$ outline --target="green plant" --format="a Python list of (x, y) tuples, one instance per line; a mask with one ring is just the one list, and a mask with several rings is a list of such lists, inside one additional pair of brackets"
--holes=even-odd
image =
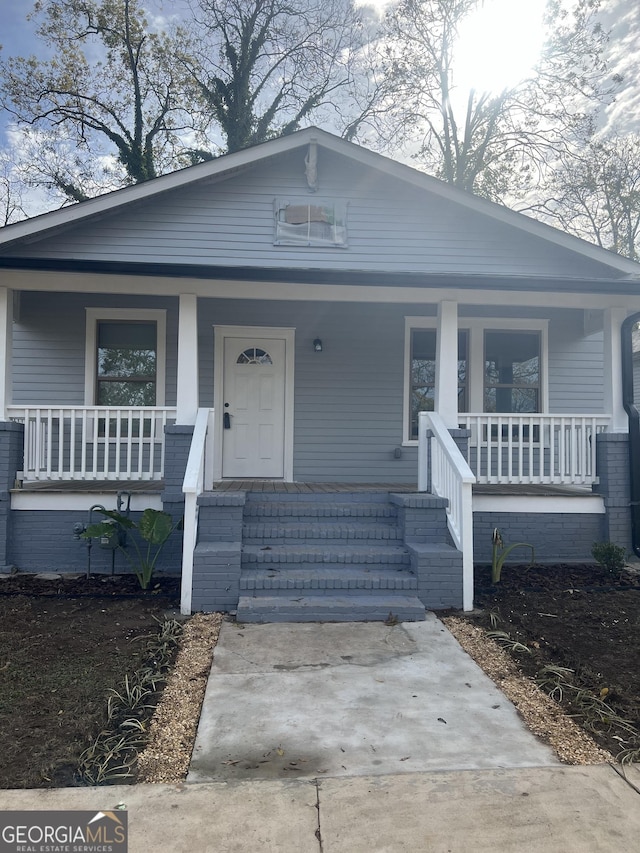
[(486, 636), (507, 649), (513, 653), (531, 653), (531, 649), (524, 644), (512, 638), (507, 632), (501, 631), (487, 631)]
[(574, 674), (574, 670), (558, 665), (547, 665), (540, 669), (535, 679), (537, 685), (549, 695), (553, 699), (558, 702), (562, 702), (565, 692), (575, 690), (571, 678)]
[[(89, 526), (81, 536), (88, 539), (105, 537), (111, 539), (118, 536), (117, 549), (122, 551), (137, 577), (142, 589), (147, 589), (152, 578), (156, 563), (164, 545), (173, 531), (180, 525), (181, 520), (174, 524), (170, 515), (163, 511), (147, 508), (137, 523), (127, 516), (112, 510), (99, 510), (100, 514), (105, 515), (108, 519)], [(147, 543), (146, 548), (140, 544), (136, 536), (129, 537), (135, 551), (135, 557), (129, 553), (119, 536), (120, 532), (136, 531), (140, 538)]]
[(499, 623), (503, 621), (498, 611), (489, 611), (488, 616), (489, 622), (492, 630), (496, 630)]
[(502, 569), (505, 561), (509, 554), (517, 547), (526, 547), (531, 549), (531, 566), (535, 558), (534, 548), (531, 544), (525, 543), (514, 543), (506, 547), (498, 528), (494, 528), (492, 536), (492, 584), (496, 584), (500, 582)]
[(604, 542), (597, 542), (593, 544), (591, 552), (595, 560), (606, 570), (613, 575), (618, 575), (624, 570), (627, 559), (627, 552), (623, 547), (608, 541)]
[(76, 772), (77, 782), (86, 785), (105, 785), (129, 782), (135, 779), (137, 755), (146, 746), (149, 724), (155, 707), (158, 689), (164, 683), (183, 628), (176, 620), (166, 620), (159, 625), (158, 634), (148, 639), (146, 663), (134, 672), (125, 676), (117, 689), (111, 688), (107, 691), (106, 725), (86, 750), (80, 755)]

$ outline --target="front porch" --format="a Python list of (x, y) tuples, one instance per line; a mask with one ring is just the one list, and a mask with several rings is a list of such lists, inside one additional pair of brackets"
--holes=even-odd
[[(276, 557), (271, 534), (256, 542), (255, 525), (237, 509), (273, 497), (288, 503), (365, 503), (375, 494), (392, 507), (401, 553), (379, 551), (388, 529), (374, 531), (375, 550), (343, 551), (344, 539), (364, 540), (346, 546), (360, 548), (371, 532), (357, 527), (342, 533), (338, 516), (326, 530), (312, 521), (318, 510), (302, 521), (285, 506), (286, 528), (303, 531), (304, 550), (286, 541), (276, 543), (284, 564), (315, 565), (315, 577), (285, 575), (295, 588), (339, 583), (370, 583), (373, 565), (382, 585), (398, 556), (402, 583), (418, 584), (420, 607), (473, 607), (473, 561), (490, 559), (491, 529), (499, 526), (507, 541), (534, 542), (539, 560), (588, 560), (593, 540), (628, 541), (625, 415), (620, 404), (616, 348), (620, 343), (617, 310), (602, 310), (604, 334), (598, 344), (602, 380), (589, 398), (585, 370), (572, 398), (576, 411), (562, 409), (564, 373), (550, 371), (551, 357), (568, 366), (568, 350), (582, 340), (574, 311), (561, 322), (536, 320), (523, 330), (528, 345), (521, 353), (510, 336), (511, 324), (525, 321), (460, 317), (457, 303), (442, 301), (428, 317), (407, 316), (401, 306), (353, 306), (328, 309), (334, 325), (346, 311), (348, 327), (315, 351), (316, 315), (314, 307), (277, 304), (277, 312), (291, 327), (253, 327), (263, 307), (249, 302), (242, 304), (244, 326), (217, 324), (235, 318), (240, 307), (182, 294), (168, 314), (176, 332), (171, 357), (176, 392), (166, 395), (175, 406), (5, 405), (6, 421), (12, 448), (6, 474), (7, 502), (5, 564), (27, 565), (37, 547), (27, 539), (40, 518), (51, 524), (54, 515), (71, 529), (73, 513), (97, 504), (111, 505), (120, 490), (134, 493), (136, 511), (146, 506), (162, 507), (185, 522), (181, 559), (183, 587), (183, 610), (239, 607), (240, 583), (255, 584), (265, 556)], [(253, 422), (240, 416), (239, 398), (257, 396), (233, 385), (246, 365), (282, 385), (278, 405), (282, 477), (224, 476), (223, 445)], [(198, 591), (198, 571), (234, 564), (239, 575), (219, 581), (238, 590), (230, 598)], [(477, 366), (483, 343), (505, 350), (504, 364), (485, 376)], [(457, 411), (461, 401), (482, 407), (484, 393), (488, 408), (526, 403), (543, 411)], [(265, 353), (275, 340), (287, 359), (283, 375), (270, 373)], [(95, 380), (95, 347), (87, 345), (86, 388)], [(229, 420), (225, 387), (234, 387), (236, 403)], [(210, 363), (197, 350), (206, 328)], [(519, 360), (532, 353), (533, 366), (523, 375)], [(376, 333), (392, 321), (396, 332), (381, 339)], [(434, 544), (424, 532), (430, 527), (442, 530)], [(334, 542), (326, 562), (318, 548)], [(459, 329), (466, 329), (465, 350), (460, 350)], [(240, 366), (226, 375), (224, 363)], [(47, 388), (41, 387), (38, 399), (48, 399)], [(417, 517), (406, 527), (408, 509)], [(249, 554), (260, 567), (247, 567)], [(570, 346), (561, 341), (567, 327)], [(225, 548), (211, 546), (216, 536)], [(403, 322), (405, 352), (400, 345)]]
[[(55, 515), (69, 531), (77, 520), (84, 520), (89, 504), (111, 506), (121, 490), (132, 494), (134, 512), (151, 505), (185, 517), (182, 557), (183, 611), (230, 609), (249, 622), (282, 619), (340, 620), (345, 619), (423, 618), (425, 608), (473, 607), (473, 562), (490, 560), (491, 529), (499, 526), (507, 541), (534, 541), (538, 561), (587, 560), (592, 541), (606, 539), (613, 512), (612, 477), (601, 487), (598, 481), (600, 465), (611, 470), (612, 455), (626, 452), (625, 437), (607, 432), (601, 416), (563, 418), (564, 442), (550, 419), (526, 417), (528, 430), (510, 428), (505, 438), (499, 418), (474, 416), (476, 431), (485, 438), (478, 479), (466, 462), (473, 431), (455, 430), (455, 443), (437, 415), (422, 413), (417, 482), (292, 482), (248, 479), (205, 482), (213, 412), (200, 409), (194, 429), (167, 424), (162, 434), (157, 432), (155, 458), (164, 460), (164, 467), (123, 473), (122, 459), (132, 458), (130, 429), (125, 435), (105, 437), (111, 447), (95, 473), (86, 465), (84, 479), (69, 469), (56, 469), (52, 462), (72, 459), (59, 424), (78, 416), (75, 409), (66, 414), (58, 407), (55, 418), (49, 410), (40, 413), (38, 441), (33, 440), (37, 421), (33, 413), (18, 411), (6, 434), (13, 437), (17, 458), (38, 446), (44, 455), (27, 455), (21, 483), (9, 493), (15, 539), (26, 546), (15, 545), (13, 555), (39, 554), (40, 542), (34, 531)], [(109, 409), (91, 412), (94, 422), (128, 422), (132, 414)], [(46, 452), (62, 433), (67, 453)], [(49, 555), (57, 553), (50, 537), (42, 547)], [(141, 423), (153, 421), (148, 412), (138, 414)], [(506, 464), (518, 454), (524, 457), (522, 464)], [(549, 466), (563, 455), (564, 467)], [(95, 456), (93, 443), (86, 450), (87, 458)], [(490, 458), (505, 464), (487, 465)]]

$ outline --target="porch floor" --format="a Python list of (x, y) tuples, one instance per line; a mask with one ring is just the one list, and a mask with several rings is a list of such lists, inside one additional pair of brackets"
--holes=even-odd
[(16, 492), (27, 491), (73, 493), (116, 493), (125, 491), (139, 493), (159, 493), (165, 489), (164, 481), (138, 480), (129, 480), (125, 481), (107, 480), (102, 481), (94, 480), (40, 480), (38, 481), (24, 481), (21, 488), (11, 490)]
[[(412, 493), (417, 491), (417, 483), (378, 482), (374, 483), (312, 482), (289, 482), (266, 480), (248, 480), (225, 480), (214, 483), (212, 491), (242, 491), (295, 494), (372, 492), (377, 491), (404, 493)], [(90, 480), (54, 480), (48, 481), (24, 482), (22, 488), (13, 491), (39, 491), (68, 493), (89, 492), (114, 493), (125, 491), (140, 493), (158, 493), (164, 491), (164, 481), (136, 480), (120, 481), (108, 480), (104, 481)], [(473, 486), (473, 493), (478, 495), (505, 496), (526, 496), (589, 497), (594, 494), (589, 486), (567, 486), (547, 484), (483, 484)]]
[(405, 492), (417, 492), (417, 484), (379, 482), (379, 483), (306, 482), (289, 482), (265, 480), (226, 480), (214, 483), (213, 491), (242, 491), (297, 494), (306, 493), (345, 493), (378, 491)]

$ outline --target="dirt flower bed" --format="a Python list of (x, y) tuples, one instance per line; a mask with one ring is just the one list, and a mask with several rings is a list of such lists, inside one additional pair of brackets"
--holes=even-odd
[(489, 568), (476, 569), (475, 612), (464, 618), (467, 623), (480, 628), (511, 657), (519, 672), (538, 685), (601, 747), (620, 760), (640, 760), (640, 668), (637, 661), (640, 648), (640, 576), (632, 571), (614, 577), (598, 566), (575, 566), (561, 565), (552, 567), (534, 566), (505, 567), (500, 584), (491, 586)]
[(148, 593), (142, 594), (134, 577), (63, 577), (44, 580), (28, 574), (0, 578), (0, 788), (59, 787), (75, 784), (79, 757), (105, 725), (107, 693), (145, 662), (147, 639), (155, 633), (166, 612), (176, 608), (178, 581), (174, 579), (156, 581)]

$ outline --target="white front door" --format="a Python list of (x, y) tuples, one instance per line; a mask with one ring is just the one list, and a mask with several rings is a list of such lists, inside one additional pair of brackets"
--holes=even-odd
[(215, 414), (222, 414), (222, 476), (228, 478), (283, 478), (285, 474), (285, 395), (287, 342), (285, 338), (224, 337), (224, 360), (222, 406)]

